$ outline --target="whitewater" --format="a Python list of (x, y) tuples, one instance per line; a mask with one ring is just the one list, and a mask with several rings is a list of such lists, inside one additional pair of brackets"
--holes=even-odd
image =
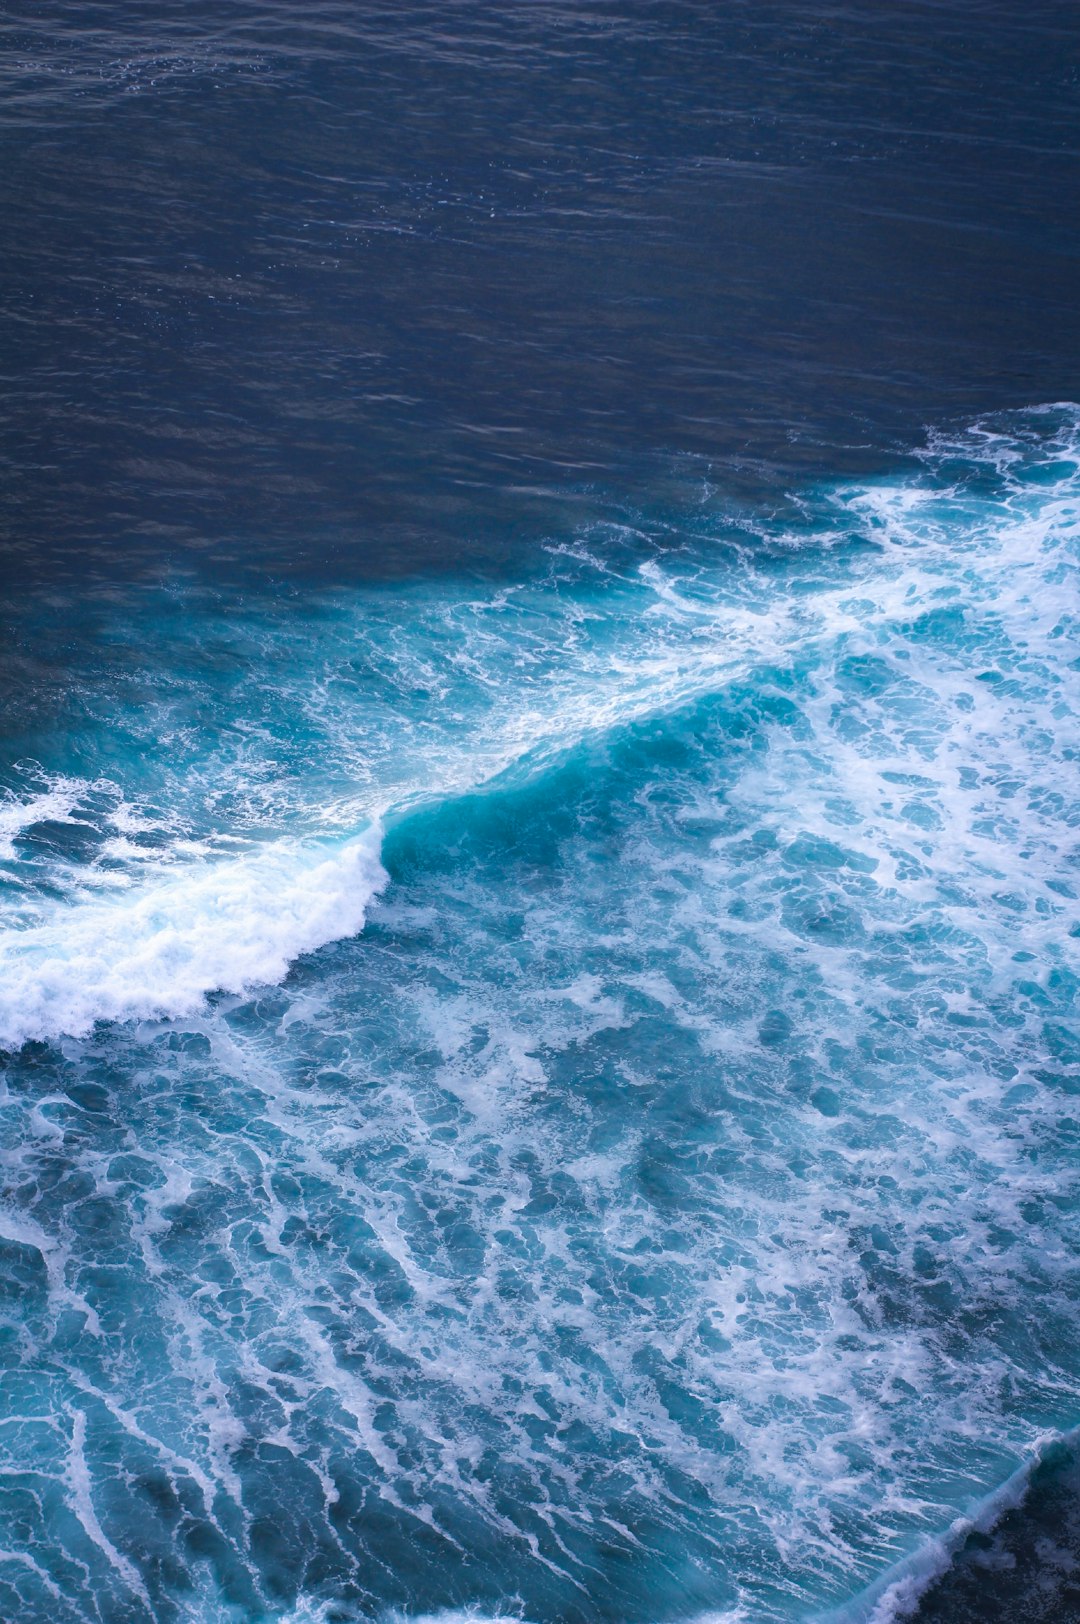
[[(1075, 1003), (1078, 967), (1080, 409), (1063, 404), (934, 435), (899, 475), (800, 493), (798, 524), (750, 512), (597, 525), (552, 543), (520, 576), (240, 595), (172, 578), (102, 602), (51, 712), (16, 706), (0, 777), (0, 1036), (8, 1181), (0, 1208), (5, 1350), (0, 1615), (84, 1624), (501, 1614), (541, 1623), (901, 1619), (970, 1522), (1005, 1504), (1041, 1451), (1080, 1420)], [(62, 602), (27, 607), (22, 638), (47, 648)]]

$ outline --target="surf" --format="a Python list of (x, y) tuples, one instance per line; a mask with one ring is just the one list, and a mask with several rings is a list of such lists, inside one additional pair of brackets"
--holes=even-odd
[[(540, 567), (508, 583), (428, 582), (326, 595), (293, 616), (167, 583), (152, 602), (162, 628), (159, 665), (140, 665), (136, 703), (121, 655), (78, 671), (84, 728), (38, 733), (35, 759), (7, 763), (3, 1118), (14, 1167), (2, 1232), (14, 1400), (42, 1424), (0, 1436), (8, 1466), (41, 1487), (22, 1507), (26, 1561), (2, 1576), (27, 1613), (204, 1620), (393, 1615), (408, 1571), (408, 1613), (640, 1621), (716, 1616), (772, 1624), (913, 1601), (955, 1527), (1051, 1435), (1074, 1426), (1078, 1382), (1070, 1027), (1075, 997), (1075, 587), (1080, 521), (1077, 411), (1059, 407), (932, 440), (914, 472), (806, 493), (797, 530), (752, 515), (659, 544), (628, 526), (554, 540)], [(101, 648), (128, 648), (122, 605)]]
[[(801, 533), (728, 532), (719, 569), (704, 538), (634, 558), (634, 536), (596, 534), (550, 549), (547, 570), (483, 598), (437, 587), (330, 598), (282, 632), (271, 615), (226, 616), (194, 594), (166, 591), (156, 609), (183, 624), (141, 710), (122, 719), (121, 739), (139, 770), (126, 788), (95, 772), (94, 749), (111, 740), (83, 740), (83, 774), (32, 764), (29, 788), (9, 787), (0, 808), (0, 1043), (88, 1033), (95, 1021), (192, 1014), (214, 990), (236, 992), (279, 981), (296, 958), (362, 928), (366, 906), (385, 881), (377, 856), (381, 827), (397, 825), (413, 808), (542, 773), (588, 741), (679, 710), (752, 673), (782, 673), (815, 648), (860, 643), (867, 661), (896, 641), (906, 661), (932, 652), (936, 626), (962, 643), (976, 614), (1016, 627), (1026, 650), (1052, 661), (1068, 628), (1058, 588), (1070, 586), (1075, 568), (1077, 418), (1070, 408), (1046, 408), (1044, 442), (993, 429), (933, 442), (924, 459), (935, 478), (816, 493)], [(1006, 678), (980, 673), (979, 716), (1008, 716)], [(972, 676), (954, 659), (932, 670), (929, 681), (959, 686)], [(225, 725), (200, 734), (187, 724), (187, 709), (216, 711)], [(90, 844), (80, 861), (56, 849), (56, 832)], [(217, 692), (216, 667), (228, 659), (241, 673)], [(990, 473), (996, 490), (962, 489)], [(184, 735), (179, 764), (169, 750), (178, 730)], [(1049, 590), (1041, 604), (1030, 591), (1036, 578)]]

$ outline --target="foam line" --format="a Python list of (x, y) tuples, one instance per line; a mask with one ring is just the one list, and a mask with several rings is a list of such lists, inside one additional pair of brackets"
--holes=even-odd
[(947, 1531), (900, 1560), (863, 1593), (841, 1607), (816, 1616), (809, 1624), (900, 1624), (916, 1615), (921, 1601), (931, 1587), (947, 1572), (963, 1544), (972, 1533), (990, 1534), (1005, 1515), (1023, 1506), (1034, 1474), (1051, 1448), (1061, 1444), (1075, 1448), (1080, 1439), (1080, 1427), (1064, 1432), (1049, 1432), (1039, 1439), (1029, 1457), (966, 1516), (956, 1518)]
[[(204, 809), (215, 820), (222, 803), (210, 786), (227, 781), (234, 800), (266, 792), (258, 816), (279, 797), (274, 829), (232, 856), (220, 854), (232, 835), (213, 821), (199, 843), (173, 838), (186, 824), (180, 810), (161, 862), (107, 840), (100, 850), (119, 870), (92, 863), (71, 888), (72, 863), (47, 874), (61, 894), (0, 922), (0, 1045), (88, 1033), (95, 1021), (189, 1015), (215, 988), (236, 993), (280, 980), (297, 956), (360, 930), (368, 902), (384, 881), (374, 832), (349, 838), (363, 824), (494, 783), (509, 770), (535, 775), (578, 744), (686, 706), (755, 670), (780, 669), (818, 647), (890, 647), (912, 617), (950, 610), (1010, 623), (1031, 655), (1060, 664), (1062, 584), (1074, 565), (1063, 542), (1076, 533), (1076, 467), (1054, 463), (1064, 470), (1033, 490), (1015, 481), (995, 497), (961, 498), (945, 487), (903, 481), (832, 492), (818, 529), (799, 544), (815, 560), (809, 580), (749, 565), (671, 558), (617, 570), (587, 555), (547, 583), (504, 590), (478, 602), (441, 590), (390, 609), (375, 594), (314, 617), (301, 636), (263, 624), (249, 630), (251, 683), (234, 695), (237, 722), (265, 742), (223, 762), (216, 739), (186, 775), (203, 787)], [(57, 777), (48, 789), (0, 805), (0, 851), (42, 820), (70, 819), (83, 793), (102, 782)], [(343, 767), (332, 794), (300, 743), (290, 777), (276, 765), (286, 746), (257, 707), (267, 696)], [(854, 558), (830, 557), (837, 516), (877, 550)], [(117, 785), (108, 786), (122, 805), (107, 812), (102, 835), (134, 817)], [(262, 656), (277, 650), (282, 689), (261, 678)], [(1005, 711), (1001, 684), (985, 688), (979, 712)], [(1062, 455), (1075, 449), (1076, 425), (1071, 419), (1060, 437)], [(984, 463), (994, 449), (966, 441), (963, 453)], [(186, 776), (175, 773), (166, 782), (182, 798)], [(194, 643), (208, 628), (194, 616)]]

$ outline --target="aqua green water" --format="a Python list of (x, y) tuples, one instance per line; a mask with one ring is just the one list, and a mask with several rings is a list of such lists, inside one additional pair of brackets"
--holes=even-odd
[(61, 706), (38, 680), (71, 610), (62, 595), (26, 608), (4, 768), (0, 1036), (4, 1045), (3, 1362), (1, 1613), (56, 1621), (350, 1619), (468, 1608), (537, 1620), (793, 1619), (896, 1609), (867, 1588), (941, 1536), (1078, 1413), (1075, 1105), (1078, 416), (1061, 406), (933, 442), (913, 476), (804, 493), (801, 526), (681, 519), (669, 542), (597, 524), (495, 586), (466, 578), (241, 598), (183, 581), (87, 600)]

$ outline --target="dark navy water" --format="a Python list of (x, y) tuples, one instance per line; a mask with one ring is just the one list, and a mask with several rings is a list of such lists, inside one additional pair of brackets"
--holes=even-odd
[(361, 575), (519, 557), (544, 531), (574, 524), (604, 503), (679, 507), (683, 479), (774, 502), (790, 484), (869, 468), (919, 442), (926, 425), (1076, 394), (1077, 39), (1072, 5), (835, 4), (312, 4), (145, 5), (10, 7), (3, 25), (4, 256), (4, 533), (18, 560), (124, 576), (139, 564), (227, 558)]
[(1080, 1619), (1078, 1162), (1080, 346), (1080, 14), (1068, 4), (504, 3), (16, 4), (0, 18), (0, 1616), (5, 1624), (317, 1624), (516, 1618), (535, 1624), (883, 1624)]

